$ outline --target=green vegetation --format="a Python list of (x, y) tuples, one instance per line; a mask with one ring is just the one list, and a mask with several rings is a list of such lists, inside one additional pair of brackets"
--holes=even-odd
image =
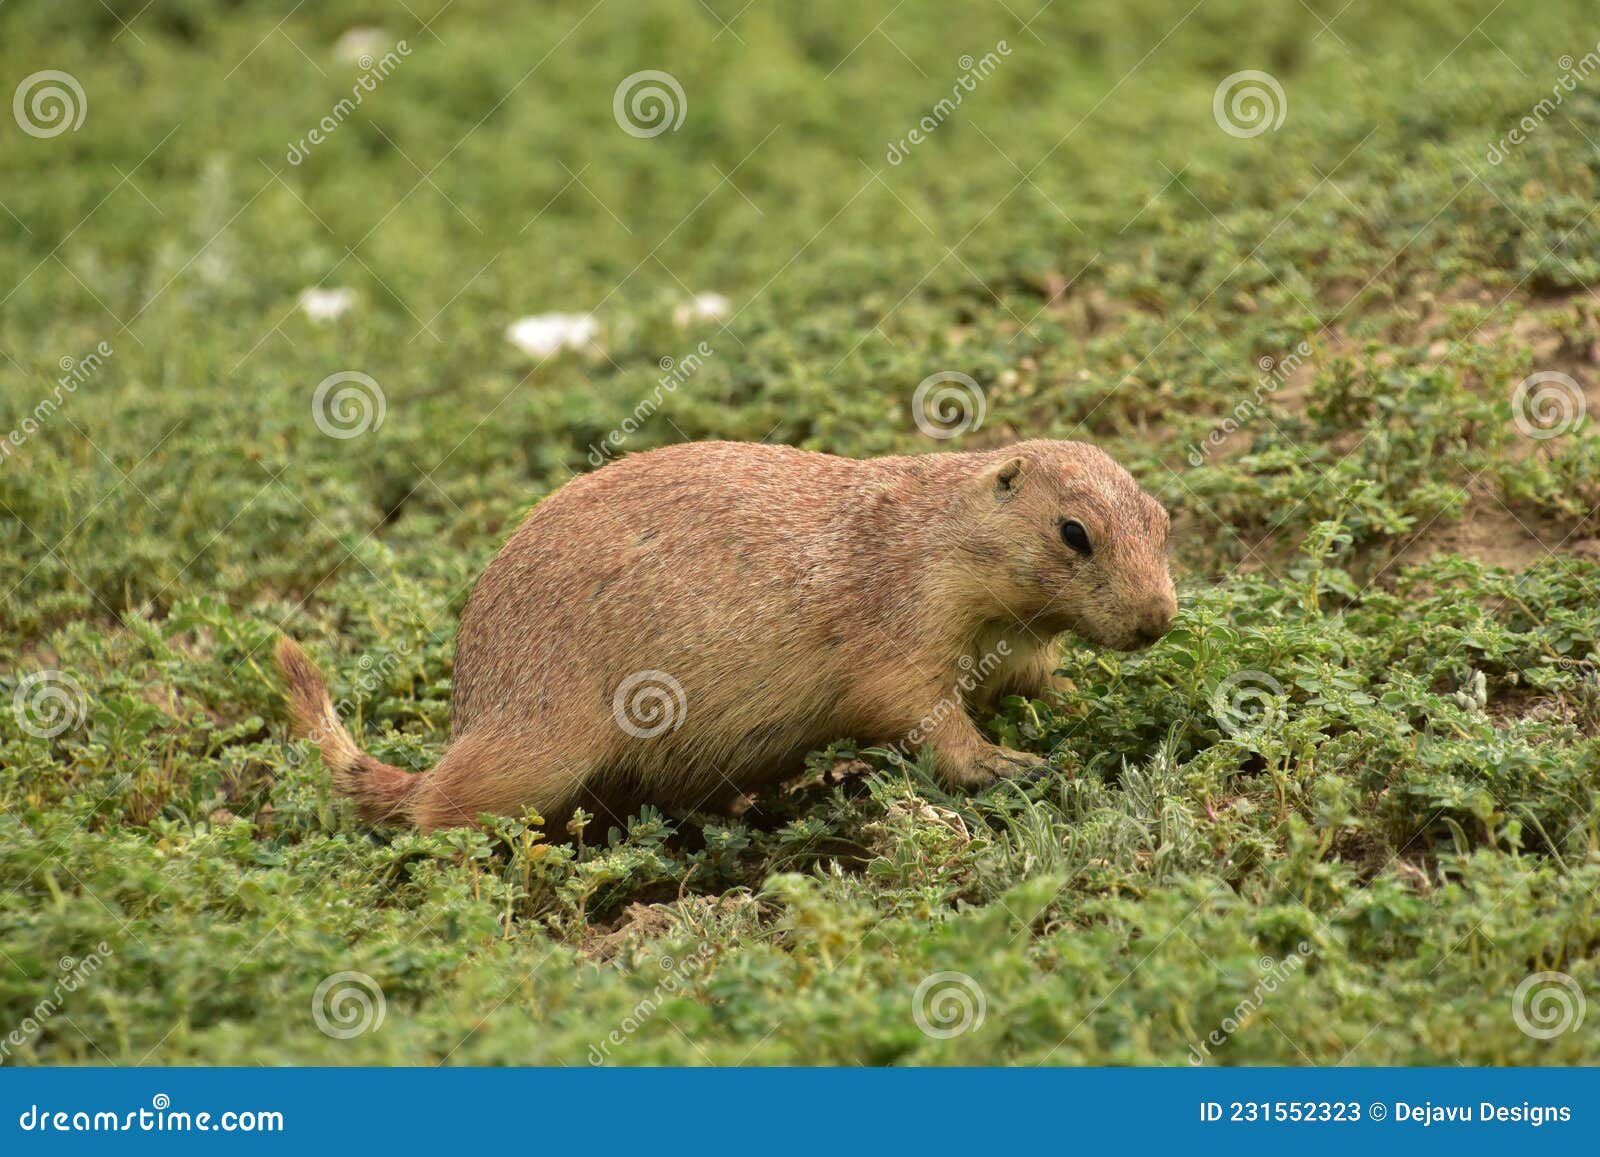
[[(1189, 1063), (1567, 1063), (1596, 1060), (1594, 1020), (1544, 1039), (1518, 1029), (1513, 992), (1538, 971), (1600, 996), (1599, 450), (1584, 421), (1539, 425), (1597, 387), (1600, 91), (1593, 9), (1575, 2), (1496, 8), (1423, 0), (1380, 6), (1173, 0), (1037, 5), (672, 4), (321, 3), (105, 0), (101, 5), (0, 7), (3, 93), (45, 68), (75, 77), (88, 104), (81, 127), (42, 137), (0, 119), (0, 584), (0, 1059), (10, 1063)], [(288, 730), (269, 652), (281, 631), (307, 642), (369, 751), (407, 768), (431, 765), (447, 735), (454, 624), (473, 580), (526, 508), (589, 464), (591, 449), (658, 393), (624, 450), (700, 438), (771, 439), (858, 457), (1059, 436), (1100, 442), (1171, 506), (1183, 604), (1179, 629), (1137, 656), (1069, 651), (1070, 702), (1010, 702), (991, 732), (1053, 758), (1053, 775), (968, 798), (841, 742), (741, 817), (655, 815), (557, 847), (526, 821), (431, 835), (364, 830)], [(937, 371), (969, 373), (985, 390), (985, 422), (958, 441), (932, 442), (911, 420), (912, 389)], [(613, 90), (646, 68), (671, 73), (688, 105), (679, 129), (639, 138), (613, 119)], [(1217, 85), (1246, 68), (1270, 72), (1288, 104), (1278, 129), (1236, 137), (1213, 118)], [(312, 418), (317, 384), (349, 370), (379, 383), (385, 417), (358, 437), (329, 437)], [(318, 984), (341, 971), (365, 974), (384, 994), (384, 1022), (347, 1038), (318, 1031)], [(604, 351), (532, 359), (504, 337), (519, 316), (594, 311)], [(918, 1029), (917, 986), (937, 972), (963, 973), (983, 996), (983, 1024), (949, 1038)], [(367, 24), (408, 51), (346, 111), (363, 66), (334, 51), (342, 33)], [(353, 288), (351, 310), (319, 325), (296, 306), (307, 286)], [(729, 318), (675, 325), (674, 308), (703, 290), (728, 296)], [(947, 116), (930, 110), (1000, 41), (1009, 50)], [(712, 354), (671, 390), (658, 381), (704, 341)], [(885, 154), (927, 115), (937, 126), (896, 165)], [(1533, 372), (1566, 374), (1553, 393), (1512, 396)]]

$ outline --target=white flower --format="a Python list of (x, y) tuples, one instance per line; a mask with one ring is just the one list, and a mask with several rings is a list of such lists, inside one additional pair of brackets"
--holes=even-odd
[(727, 298), (720, 294), (712, 292), (698, 293), (689, 301), (678, 305), (674, 310), (673, 321), (680, 328), (686, 328), (695, 321), (720, 320), (728, 315), (730, 304)]
[(298, 300), (301, 309), (311, 321), (318, 323), (332, 321), (346, 312), (356, 303), (356, 293), (349, 288), (328, 288), (312, 287), (302, 291)]
[(598, 322), (589, 314), (551, 313), (525, 317), (513, 323), (506, 331), (507, 339), (525, 353), (540, 358), (548, 357), (566, 348), (583, 349), (591, 346), (599, 331)]
[(383, 55), (391, 46), (390, 36), (382, 27), (356, 26), (348, 29), (340, 35), (334, 46), (334, 54), (341, 62), (359, 64), (362, 68), (370, 67), (370, 58)]

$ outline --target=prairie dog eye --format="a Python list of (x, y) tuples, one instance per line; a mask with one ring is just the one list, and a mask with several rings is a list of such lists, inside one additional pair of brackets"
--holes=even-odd
[(1092, 547), (1085, 529), (1080, 522), (1069, 520), (1062, 523), (1060, 530), (1060, 535), (1063, 542), (1078, 554), (1087, 557), (1092, 554)]

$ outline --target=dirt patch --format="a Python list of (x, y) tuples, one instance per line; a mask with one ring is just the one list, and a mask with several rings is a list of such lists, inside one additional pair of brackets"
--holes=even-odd
[[(1537, 397), (1513, 398), (1519, 382), (1487, 380), (1469, 371), (1463, 377), (1468, 388), (1486, 394), (1503, 392), (1535, 425), (1548, 413), (1600, 414), (1600, 298), (1587, 292), (1555, 297), (1507, 296), (1503, 291), (1472, 282), (1418, 295), (1415, 322), (1393, 326), (1384, 336), (1391, 346), (1370, 358), (1375, 369), (1396, 363), (1398, 351), (1424, 349), (1427, 369), (1455, 359), (1467, 349), (1508, 345), (1529, 350), (1530, 373), (1561, 375), (1550, 386), (1543, 413)], [(1396, 553), (1386, 570), (1442, 554), (1457, 554), (1517, 572), (1550, 556), (1600, 559), (1600, 542), (1592, 527), (1558, 519), (1533, 504), (1508, 500), (1493, 478), (1486, 474), (1469, 484), (1465, 508), (1458, 519), (1441, 518), (1419, 529)], [(1510, 439), (1503, 454), (1512, 463), (1548, 450), (1552, 443), (1532, 436)], [(1329, 355), (1350, 351), (1356, 343), (1345, 332), (1327, 331), (1318, 340)], [(1292, 413), (1305, 413), (1308, 389), (1282, 390), (1273, 401)], [(1343, 434), (1330, 442), (1336, 451), (1349, 448), (1340, 442), (1356, 440)], [(1489, 311), (1475, 319), (1470, 311)]]
[[(1556, 375), (1543, 386), (1534, 381), (1519, 394), (1520, 382), (1471, 380), (1467, 383), (1480, 391), (1506, 391), (1519, 424), (1539, 425), (1549, 419), (1569, 422), (1571, 415), (1600, 415), (1600, 318), (1594, 294), (1581, 293), (1558, 297), (1500, 299), (1505, 295), (1471, 284), (1436, 296), (1419, 332), (1432, 365), (1444, 362), (1466, 345), (1491, 346), (1506, 343), (1530, 351), (1530, 375)], [(1441, 553), (1457, 553), (1516, 571), (1552, 555), (1586, 558), (1600, 557), (1600, 544), (1591, 527), (1552, 518), (1533, 504), (1509, 500), (1482, 477), (1470, 486), (1467, 507), (1459, 521), (1427, 528), (1401, 551), (1399, 561), (1415, 561)], [(1513, 438), (1504, 449), (1506, 459), (1516, 462), (1549, 450), (1553, 442), (1534, 436)], [(1450, 330), (1460, 328), (1459, 305), (1493, 310), (1459, 337), (1448, 336)]]
[(1442, 554), (1456, 554), (1517, 572), (1547, 557), (1587, 553), (1593, 558), (1600, 540), (1582, 537), (1551, 519), (1508, 507), (1488, 480), (1481, 478), (1470, 486), (1467, 504), (1459, 520), (1447, 521), (1441, 518), (1425, 528), (1395, 553), (1391, 570)]
[(631, 902), (618, 920), (607, 929), (601, 929), (579, 949), (583, 954), (605, 961), (615, 958), (629, 942), (657, 939), (671, 931), (679, 922), (668, 909)]

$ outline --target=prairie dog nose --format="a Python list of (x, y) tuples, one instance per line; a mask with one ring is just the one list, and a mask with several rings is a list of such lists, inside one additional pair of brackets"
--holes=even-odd
[(1177, 611), (1175, 598), (1170, 594), (1165, 594), (1144, 612), (1137, 622), (1135, 629), (1141, 641), (1148, 645), (1163, 637), (1170, 630)]

